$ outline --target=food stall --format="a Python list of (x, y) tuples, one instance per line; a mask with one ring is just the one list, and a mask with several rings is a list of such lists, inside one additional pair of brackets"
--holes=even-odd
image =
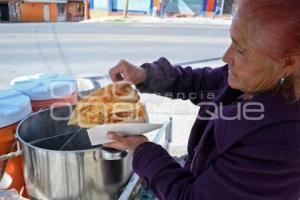
[[(88, 137), (87, 130), (73, 126), (67, 125), (70, 115), (70, 111), (68, 106), (58, 106), (51, 109), (45, 108), (39, 110), (23, 119), (19, 124), (16, 135), (20, 144), (15, 152), (10, 152), (9, 155), (1, 155), (2, 160), (22, 156), (23, 160), (23, 168), (25, 183), (28, 194), (27, 198), (34, 199), (121, 199), (123, 200), (136, 198), (141, 187), (139, 183), (139, 177), (133, 173), (131, 166), (132, 152), (128, 151), (122, 151), (106, 148), (101, 145), (92, 146)], [(160, 144), (167, 149), (172, 138), (172, 121), (171, 119), (163, 123), (160, 129), (149, 133), (148, 137), (152, 141)], [(90, 77), (82, 79), (76, 79), (78, 84), (76, 93), (81, 98), (95, 90), (101, 86), (101, 81), (107, 81), (107, 77)], [(7, 191), (6, 195), (17, 195), (13, 192)], [(71, 95), (76, 91), (71, 90)], [(17, 88), (21, 88), (19, 84)]]

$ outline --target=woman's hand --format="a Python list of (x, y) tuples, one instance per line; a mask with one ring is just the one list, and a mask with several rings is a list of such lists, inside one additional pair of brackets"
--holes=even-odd
[(103, 145), (106, 147), (113, 148), (121, 150), (133, 150), (133, 151), (141, 144), (142, 144), (149, 141), (148, 140), (145, 136), (141, 135), (135, 136), (129, 136), (125, 137), (121, 136), (116, 133), (111, 132), (109, 133), (108, 134), (108, 138), (109, 138), (115, 141), (113, 142), (105, 144)]
[(116, 66), (110, 69), (109, 73), (111, 78), (113, 82), (122, 81), (127, 81), (132, 83), (133, 84), (138, 84), (143, 82), (146, 80), (147, 74), (146, 70), (142, 68), (136, 66), (124, 60), (121, 60)]

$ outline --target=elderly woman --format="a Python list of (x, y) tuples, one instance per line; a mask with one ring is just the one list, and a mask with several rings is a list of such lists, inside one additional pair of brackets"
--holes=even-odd
[[(194, 69), (190, 67), (172, 66), (168, 60), (162, 58), (152, 63), (146, 63), (137, 67), (123, 60), (109, 72), (113, 81), (125, 80), (134, 83), (141, 92), (156, 93), (162, 95), (173, 94), (173, 98), (180, 97), (184, 99), (190, 98), (191, 102), (200, 106), (199, 112), (191, 131), (188, 146), (188, 155), (185, 166), (181, 167), (162, 147), (149, 141), (143, 136), (122, 137), (115, 133), (108, 134), (114, 141), (106, 146), (121, 149), (134, 150), (133, 163), (133, 169), (141, 178), (145, 186), (151, 190), (158, 199), (241, 200), (255, 199), (272, 200), (300, 200), (300, 47), (300, 0), (294, 0), (242, 0), (230, 30), (232, 43), (224, 55), (223, 60), (227, 65), (214, 69), (208, 68)], [(209, 94), (214, 94), (215, 98), (207, 98)]]

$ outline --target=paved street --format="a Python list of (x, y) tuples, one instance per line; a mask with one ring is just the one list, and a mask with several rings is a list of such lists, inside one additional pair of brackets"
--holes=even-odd
[[(137, 65), (147, 61), (152, 61), (162, 56), (166, 57), (173, 63), (180, 63), (210, 58), (221, 57), (230, 41), (228, 31), (229, 25), (177, 24), (162, 24), (116, 23), (28, 23), (26, 24), (0, 24), (0, 81), (0, 89), (5, 89), (8, 85), (10, 80), (18, 76), (31, 74), (39, 72), (63, 72), (70, 73), (77, 77), (87, 75), (96, 75), (107, 74), (108, 70), (113, 66), (121, 59), (126, 59)], [(174, 142), (171, 149), (174, 154), (181, 154), (184, 150), (190, 128), (196, 116), (197, 108), (190, 103), (178, 100), (174, 101), (164, 98), (151, 95), (143, 95), (143, 100), (147, 103), (147, 107), (149, 111), (150, 119), (154, 122), (159, 122), (166, 119), (172, 115), (174, 119)], [(215, 66), (219, 65), (222, 61), (217, 61), (212, 63), (195, 64), (194, 66), (211, 65)]]
[(140, 64), (147, 61), (152, 61), (162, 56), (169, 58), (173, 63), (177, 63), (221, 56), (229, 42), (228, 35), (228, 26), (213, 25), (155, 24), (89, 23), (30, 23), (26, 24), (0, 24), (0, 61), (1, 79), (0, 88), (5, 87), (11, 79), (19, 75), (30, 74), (37, 72), (52, 71), (73, 73), (74, 75), (91, 74), (104, 74), (123, 57), (136, 64)]

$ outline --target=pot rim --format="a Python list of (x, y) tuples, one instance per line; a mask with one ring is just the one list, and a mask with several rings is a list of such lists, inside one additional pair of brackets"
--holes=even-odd
[[(128, 153), (132, 151), (123, 151), (115, 149), (107, 148), (103, 147), (102, 149), (103, 145), (96, 147), (83, 150), (55, 150), (47, 149), (35, 146), (29, 143), (24, 141), (20, 136), (19, 133), (19, 129), (23, 122), (25, 121), (32, 116), (40, 113), (43, 112), (50, 110), (52, 108), (45, 108), (47, 109), (42, 109), (37, 112), (33, 113), (32, 113), (21, 120), (17, 127), (16, 132), (16, 137), (21, 143), (26, 145), (33, 149), (38, 149), (38, 150), (46, 152), (61, 153), (67, 154), (68, 153), (84, 153), (96, 151), (102, 152), (102, 155), (106, 155), (105, 157), (109, 157), (111, 157), (107, 159), (116, 160), (117, 158), (121, 159), (125, 157), (124, 155), (123, 157), (124, 152)], [(57, 106), (59, 107), (55, 107), (55, 108), (66, 107), (64, 106)], [(108, 155), (109, 153), (111, 155), (109, 156)]]

